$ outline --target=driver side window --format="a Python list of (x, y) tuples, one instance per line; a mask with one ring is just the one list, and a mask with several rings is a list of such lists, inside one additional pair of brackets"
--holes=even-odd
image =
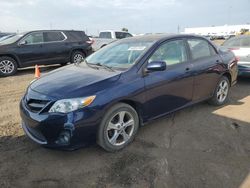
[(27, 44), (32, 44), (43, 43), (44, 41), (43, 37), (43, 33), (39, 32), (37, 33), (33, 33), (29, 34), (24, 40), (26, 45)]
[(185, 42), (182, 40), (177, 40), (173, 41), (167, 42), (161, 45), (153, 54), (150, 58), (148, 62), (157, 61), (165, 61), (168, 66), (177, 64), (182, 63), (187, 61), (187, 55), (185, 46)]

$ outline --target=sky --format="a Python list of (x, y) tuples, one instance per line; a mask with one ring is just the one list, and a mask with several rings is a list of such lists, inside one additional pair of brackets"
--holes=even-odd
[(148, 33), (176, 33), (178, 30), (183, 31), (185, 27), (202, 27), (202, 26), (242, 24), (250, 23), (250, 0), (139, 0), (141, 1), (133, 0), (0, 0), (0, 31), (5, 32), (20, 32), (41, 29), (68, 29), (83, 30), (90, 35), (95, 35), (100, 31), (110, 29), (120, 30), (125, 27), (133, 34)]

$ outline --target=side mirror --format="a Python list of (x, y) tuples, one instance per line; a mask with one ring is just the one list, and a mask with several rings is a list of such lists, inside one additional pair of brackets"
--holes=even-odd
[(21, 41), (19, 44), (20, 46), (28, 44), (27, 43), (27, 41), (25, 40)]
[(146, 68), (146, 71), (149, 72), (158, 71), (162, 71), (166, 70), (166, 68), (167, 66), (165, 61), (153, 61), (149, 63), (148, 64)]

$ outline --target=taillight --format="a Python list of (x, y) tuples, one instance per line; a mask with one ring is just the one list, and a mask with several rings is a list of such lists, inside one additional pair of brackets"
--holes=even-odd
[(231, 68), (237, 65), (239, 60), (239, 58), (237, 57), (235, 57), (234, 62), (233, 60), (230, 64), (229, 62), (229, 68)]
[(229, 48), (229, 50), (233, 51), (241, 49), (239, 48)]
[(86, 41), (86, 43), (91, 44), (95, 43), (94, 42), (94, 40), (88, 40), (90, 41)]

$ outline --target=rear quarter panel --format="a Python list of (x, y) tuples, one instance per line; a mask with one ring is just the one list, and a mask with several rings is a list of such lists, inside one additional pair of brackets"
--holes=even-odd
[(231, 85), (234, 85), (236, 83), (238, 74), (238, 70), (237, 61), (235, 56), (234, 53), (227, 49), (223, 48), (219, 48), (218, 51), (221, 57), (223, 62), (227, 67), (227, 72), (230, 73), (231, 77)]

